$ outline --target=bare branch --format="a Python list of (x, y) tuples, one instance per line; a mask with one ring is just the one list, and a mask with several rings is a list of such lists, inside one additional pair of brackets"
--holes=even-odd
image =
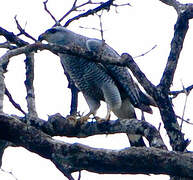
[(5, 93), (7, 96), (12, 105), (22, 113), (25, 115), (26, 115), (25, 111), (23, 110), (22, 109), (20, 105), (14, 101), (14, 100), (12, 96), (6, 87), (5, 88)]
[(151, 49), (144, 53), (143, 53), (140, 55), (133, 57), (134, 59), (140, 57), (144, 56), (153, 50), (158, 46), (156, 45), (154, 45)]
[(104, 34), (102, 20), (102, 18), (103, 10), (99, 16), (98, 14), (100, 25), (100, 27), (101, 39), (104, 43), (105, 42), (104, 38)]
[(187, 123), (188, 124), (193, 125), (193, 123), (190, 122), (190, 119), (183, 119), (179, 116), (177, 116), (177, 118)]
[(120, 58), (113, 58), (106, 56), (101, 56), (100, 53), (98, 54), (76, 46), (68, 47), (70, 46), (59, 46), (48, 44), (35, 43), (35, 44), (28, 45), (24, 47), (19, 48), (16, 50), (11, 50), (5, 54), (5, 55), (0, 58), (0, 62), (3, 63), (7, 62), (10, 57), (23, 53), (34, 51), (38, 49), (42, 50), (43, 49), (47, 49), (57, 54), (58, 52), (68, 54), (75, 55), (79, 57), (83, 57), (89, 60), (95, 60), (96, 62), (105, 63), (118, 64), (116, 65), (126, 66), (130, 68), (130, 69), (136, 77), (139, 82), (144, 88), (147, 92), (149, 94), (155, 99), (156, 103), (158, 106), (166, 129), (170, 138), (170, 142), (174, 150), (182, 151), (186, 148), (189, 143), (189, 140), (184, 140), (184, 136), (180, 130), (179, 124), (178, 124), (175, 113), (172, 106), (171, 102), (168, 97), (168, 94), (164, 93), (162, 89), (158, 86), (159, 87), (155, 87), (146, 77), (136, 64), (131, 56), (127, 54), (123, 54)]
[[(182, 177), (193, 178), (193, 168), (192, 164), (193, 160), (193, 156), (192, 153), (178, 153), (173, 151), (169, 151), (163, 150), (156, 148), (133, 147), (120, 150), (99, 149), (90, 147), (76, 143), (74, 144), (70, 144), (60, 141), (52, 139), (51, 137), (32, 127), (21, 122), (15, 118), (5, 115), (0, 117), (0, 138), (12, 142), (17, 145), (21, 146), (43, 157), (52, 161), (56, 166), (64, 175), (69, 174), (83, 170), (86, 170), (91, 172), (107, 174), (164, 174), (178, 176)], [(180, 169), (180, 171), (176, 171), (176, 169)]]
[(173, 81), (174, 74), (177, 66), (179, 57), (182, 49), (184, 40), (188, 29), (189, 28), (188, 21), (187, 17), (184, 15), (180, 15), (175, 26), (175, 29), (174, 36), (171, 43), (171, 48), (167, 63), (162, 77), (159, 85), (164, 91), (168, 92), (171, 85)]
[(5, 43), (0, 43), (0, 48), (3, 48), (11, 50), (16, 48), (16, 46), (11, 45), (10, 42), (3, 42)]
[(93, 60), (97, 62), (108, 63), (115, 64), (123, 66), (128, 66), (132, 71), (138, 80), (147, 92), (151, 95), (152, 95), (154, 90), (153, 88), (155, 88), (153, 84), (149, 81), (136, 64), (133, 59), (129, 54), (124, 53), (120, 59), (116, 58), (112, 58), (107, 56), (102, 56), (98, 54), (92, 53), (89, 51), (80, 47), (75, 46), (71, 47), (67, 46), (60, 46), (48, 44), (43, 44), (38, 42), (38, 43), (33, 44), (23, 47), (9, 51), (4, 55), (0, 58), (1, 60), (0, 62), (3, 64), (7, 62), (11, 57), (24, 53), (28, 53), (34, 51), (46, 49), (49, 50), (54, 53), (65, 53), (69, 54), (83, 57), (89, 60)]
[(118, 4), (113, 3), (113, 6), (117, 7), (126, 6), (131, 6), (131, 4), (130, 3)]
[[(182, 90), (176, 91), (171, 91), (170, 90), (169, 95), (172, 95), (172, 98), (176, 98), (179, 94), (184, 93), (185, 93), (183, 88)], [(187, 91), (188, 96), (189, 94), (193, 88), (193, 85), (191, 85), (186, 88), (185, 89), (186, 93)]]
[(5, 90), (4, 75), (4, 70), (1, 64), (0, 66), (0, 114), (4, 113), (3, 112), (3, 105)]
[(7, 40), (8, 41), (12, 43), (18, 45), (16, 46), (21, 47), (27, 45), (28, 43), (22, 40), (15, 35), (13, 35), (15, 34), (6, 30), (1, 27), (0, 28), (0, 36), (4, 36)]
[(37, 42), (37, 40), (26, 32), (25, 29), (22, 28), (17, 19), (17, 16), (14, 17), (14, 18), (17, 25), (18, 30), (20, 31), (20, 35), (22, 35), (22, 34), (36, 42)]
[(88, 17), (86, 16), (92, 15), (104, 9), (109, 10), (109, 9), (112, 4), (114, 0), (108, 0), (108, 1), (93, 9), (89, 10), (86, 12), (78, 15), (73, 18), (70, 19), (65, 23), (64, 27), (67, 27), (72, 21), (77, 20), (83, 17)]
[(81, 180), (81, 171), (79, 171), (79, 175), (77, 180)]
[(188, 96), (188, 92), (187, 92), (185, 87), (184, 86), (182, 82), (183, 90), (185, 94), (186, 95), (183, 109), (182, 118), (181, 117), (182, 120), (180, 126), (181, 131), (182, 129), (183, 124), (184, 120), (183, 122), (185, 113), (187, 102)]
[(34, 78), (34, 53), (26, 53), (26, 58), (25, 62), (26, 68), (26, 79), (24, 83), (25, 83), (27, 93), (26, 100), (27, 100), (28, 114), (29, 116), (34, 117), (34, 116), (37, 117), (37, 115), (35, 103), (35, 96), (33, 84)]
[(80, 5), (76, 5), (77, 1), (78, 0), (75, 0), (73, 4), (71, 9), (62, 17), (60, 19), (58, 22), (60, 23), (70, 14), (75, 11), (77, 11), (77, 9), (82, 7), (88, 4), (91, 4), (91, 1), (89, 0), (86, 2)]
[(174, 0), (159, 0), (162, 2), (167, 5), (174, 7), (174, 8), (178, 13), (179, 11), (179, 6), (181, 5), (178, 1)]
[(74, 137), (83, 138), (95, 135), (104, 134), (109, 134), (124, 133), (134, 135), (139, 135), (143, 136), (148, 140), (150, 147), (154, 147), (163, 149), (167, 149), (159, 133), (155, 127), (147, 122), (135, 119), (127, 120), (129, 119), (121, 120), (116, 120), (108, 121), (104, 119), (98, 119), (94, 122), (83, 122), (82, 123), (81, 118), (77, 118), (76, 116), (69, 116), (65, 118), (59, 114), (54, 114), (56, 115), (49, 116), (49, 117), (48, 121), (44, 121), (36, 118), (30, 119), (31, 118), (27, 119), (20, 118), (20, 121), (25, 122), (27, 121), (29, 125), (33, 126), (52, 136), (61, 136)]
[(15, 180), (19, 180), (17, 178), (12, 171), (7, 171), (1, 168), (0, 169), (1, 171), (5, 173), (10, 174)]
[(54, 14), (53, 16), (52, 13), (48, 10), (47, 6), (48, 0), (47, 0), (43, 2), (45, 11), (47, 12), (54, 21), (56, 25), (59, 25), (59, 21), (57, 21), (55, 17), (54, 18)]

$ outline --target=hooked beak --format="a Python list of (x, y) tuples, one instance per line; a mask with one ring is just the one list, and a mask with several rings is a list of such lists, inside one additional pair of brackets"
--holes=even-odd
[(46, 34), (44, 33), (42, 34), (38, 37), (38, 41), (40, 41), (40, 42), (44, 40), (45, 40), (46, 36)]

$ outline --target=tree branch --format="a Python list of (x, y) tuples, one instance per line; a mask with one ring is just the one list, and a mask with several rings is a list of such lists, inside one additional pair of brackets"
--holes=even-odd
[(28, 52), (37, 51), (38, 49), (43, 50), (43, 49), (47, 49), (56, 54), (59, 53), (64, 53), (86, 58), (86, 59), (102, 63), (108, 63), (120, 65), (129, 67), (130, 69), (136, 77), (137, 79), (145, 89), (155, 100), (159, 108), (161, 116), (170, 139), (171, 146), (172, 146), (174, 150), (181, 151), (185, 150), (188, 144), (189, 144), (189, 140), (184, 140), (184, 136), (180, 130), (180, 128), (176, 118), (176, 116), (171, 103), (168, 97), (168, 93), (164, 91), (159, 87), (161, 86), (156, 87), (150, 82), (140, 70), (139, 68), (133, 60), (131, 56), (127, 54), (123, 54), (120, 58), (113, 58), (94, 53), (82, 48), (75, 46), (70, 47), (68, 46), (58, 46), (50, 44), (46, 44), (37, 43), (29, 45), (17, 49), (11, 50), (4, 55), (0, 58), (0, 61), (2, 64), (7, 63), (8, 60), (13, 56)]
[(20, 31), (20, 35), (22, 35), (22, 34), (36, 42), (38, 41), (24, 30), (26, 29), (23, 29), (19, 23), (18, 19), (17, 21), (17, 16), (14, 17), (18, 30)]
[(64, 14), (63, 18), (62, 16), (58, 22), (59, 22), (59, 23), (63, 21), (68, 15), (77, 10), (77, 9), (82, 7), (88, 4), (91, 4), (91, 0), (89, 0), (86, 2), (82, 4), (78, 5), (77, 4), (77, 0), (74, 0), (74, 2), (71, 9), (65, 14)]
[(78, 15), (73, 18), (69, 19), (65, 24), (64, 27), (67, 27), (72, 21), (77, 20), (83, 17), (88, 17), (86, 16), (92, 15), (104, 9), (109, 10), (111, 5), (112, 5), (114, 0), (108, 0), (107, 2), (103, 3), (99, 6), (93, 9), (91, 9), (84, 13)]
[(7, 96), (12, 105), (22, 113), (25, 115), (26, 115), (25, 111), (23, 110), (19, 104), (15, 102), (12, 96), (7, 88), (5, 86), (5, 93)]
[(177, 91), (170, 91), (169, 94), (173, 97), (171, 98), (176, 98), (179, 94), (184, 93), (185, 93), (186, 90), (187, 94), (189, 94), (193, 88), (193, 85), (188, 86), (187, 88)]
[(162, 139), (158, 130), (152, 125), (147, 122), (143, 121), (140, 121), (136, 119), (128, 120), (129, 119), (122, 120), (118, 120), (108, 121), (104, 119), (100, 119), (95, 122), (82, 122), (81, 119), (74, 116), (70, 116), (65, 118), (59, 114), (54, 114), (56, 115), (49, 116), (49, 117), (48, 121), (44, 121), (36, 118), (30, 119), (23, 118), (19, 118), (21, 122), (26, 122), (30, 125), (52, 136), (61, 136), (74, 137), (83, 138), (95, 135), (104, 134), (115, 134), (117, 133), (136, 134), (144, 136), (148, 141), (150, 146), (163, 149), (167, 149)]
[[(47, 159), (50, 159), (56, 166), (64, 175), (83, 170), (86, 170), (92, 172), (106, 174), (163, 174), (179, 176), (184, 177), (193, 178), (193, 157), (192, 153), (181, 153), (171, 152), (154, 148), (136, 148), (134, 147), (121, 150), (112, 150), (92, 148), (87, 146), (75, 143), (76, 144), (69, 144), (53, 139), (49, 136), (34, 128), (21, 122), (15, 118), (5, 115), (0, 117), (0, 138), (14, 143), (15, 144), (23, 147)], [(176, 169), (181, 169), (177, 171)]]
[(48, 10), (47, 6), (48, 0), (47, 0), (43, 2), (45, 11), (47, 12), (57, 25), (59, 25), (58, 22), (54, 16), (55, 15), (51, 15), (53, 14)]
[(8, 41), (15, 44), (19, 47), (21, 47), (27, 45), (28, 43), (22, 40), (15, 35), (13, 35), (15, 34), (6, 30), (1, 27), (0, 28), (0, 36), (4, 36), (7, 40)]
[(35, 96), (33, 84), (34, 78), (34, 53), (26, 53), (25, 66), (26, 64), (26, 79), (24, 83), (26, 87), (27, 96), (26, 96), (28, 111), (28, 115), (32, 117), (36, 117), (39, 115), (37, 115), (35, 100)]
[(168, 92), (171, 85), (173, 81), (174, 74), (177, 66), (179, 57), (182, 49), (184, 40), (188, 29), (189, 28), (188, 24), (188, 20), (186, 15), (185, 14), (181, 14), (178, 18), (177, 23), (176, 21), (174, 36), (171, 43), (171, 48), (167, 63), (162, 77), (159, 85), (162, 89), (163, 87), (163, 91)]
[(178, 13), (179, 11), (179, 6), (181, 5), (178, 1), (174, 0), (159, 0), (162, 2), (167, 5), (174, 7), (174, 8)]

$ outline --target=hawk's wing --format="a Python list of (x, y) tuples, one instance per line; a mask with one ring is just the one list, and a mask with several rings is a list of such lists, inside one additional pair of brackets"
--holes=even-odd
[[(109, 75), (110, 75), (117, 85), (119, 89), (121, 96), (123, 99), (127, 97), (129, 97), (129, 98), (131, 102), (135, 107), (147, 112), (152, 113), (152, 111), (149, 105), (155, 105), (152, 101), (154, 100), (150, 98), (150, 97), (143, 93), (137, 84), (133, 79), (131, 75), (128, 70), (128, 68), (119, 66), (114, 64), (108, 64), (102, 63), (102, 65)], [(102, 53), (102, 55), (108, 56), (112, 57), (117, 58), (117, 62), (120, 58), (120, 55), (112, 48), (106, 44), (99, 40), (95, 39), (88, 39), (86, 43), (88, 49), (97, 53)]]

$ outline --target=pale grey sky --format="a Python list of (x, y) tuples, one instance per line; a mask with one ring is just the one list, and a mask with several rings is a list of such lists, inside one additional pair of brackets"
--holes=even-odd
[[(154, 84), (158, 83), (160, 79), (168, 56), (171, 39), (173, 35), (173, 27), (177, 17), (175, 12), (172, 8), (165, 5), (158, 0), (130, 0), (131, 7), (126, 7), (118, 8), (117, 14), (113, 11), (110, 13), (104, 13), (103, 19), (104, 37), (107, 43), (120, 53), (127, 52), (134, 56), (139, 55), (149, 50), (155, 45), (158, 45), (155, 49), (143, 57), (137, 58), (136, 61), (147, 76)], [(35, 55), (35, 89), (37, 104), (37, 109), (40, 117), (47, 119), (47, 116), (58, 112), (66, 116), (69, 111), (70, 95), (59, 59), (58, 57), (46, 51), (42, 51)], [(29, 1), (23, 0), (7, 0), (1, 2), (0, 11), (0, 26), (10, 31), (17, 33), (16, 25), (13, 18), (16, 14), (20, 23), (26, 27), (26, 31), (37, 38), (37, 36), (52, 26), (54, 22), (44, 10), (42, 1), (38, 0)], [(54, 166), (52, 163), (22, 148), (8, 148), (5, 153), (2, 168), (8, 171), (12, 171), (19, 180), (32, 180), (36, 179), (59, 180), (64, 180), (65, 178)], [(24, 79), (25, 69), (23, 61), (25, 57), (23, 55), (11, 59), (5, 78), (6, 84), (16, 101), (22, 105), (26, 110)], [(181, 55), (174, 82), (173, 89), (182, 89), (182, 83), (187, 86), (193, 83), (192, 74), (192, 64), (193, 52), (191, 48), (193, 40), (193, 23), (190, 23), (190, 28), (185, 41), (184, 48)], [(59, 138), (67, 142), (79, 142), (94, 147), (118, 149), (127, 147), (128, 141), (125, 135), (107, 135), (102, 136), (97, 136), (84, 139), (68, 138)], [(90, 29), (83, 29), (78, 26), (94, 28), (99, 28), (99, 19), (95, 16), (82, 19), (73, 23), (69, 27), (69, 29), (86, 36), (100, 38), (100, 33)], [(120, 179), (124, 180), (131, 178), (135, 180), (143, 178), (148, 180), (159, 179), (170, 179), (166, 176), (115, 175), (100, 175), (83, 171), (82, 176), (82, 180), (89, 179), (95, 180), (102, 179)], [(70, 6), (72, 1), (56, 0), (49, 0), (48, 7), (57, 18), (61, 17)], [(146, 115), (146, 119), (157, 127), (160, 122), (159, 112), (154, 108), (154, 115)], [(182, 94), (175, 102), (175, 108), (178, 115), (182, 115), (183, 105), (185, 97)], [(193, 95), (189, 95), (185, 117), (193, 119), (193, 115), (191, 105), (193, 101)], [(20, 115), (10, 104), (6, 98), (5, 107), (5, 112)], [(79, 110), (86, 113), (89, 109), (82, 97), (81, 100), (81, 106), (79, 106)], [(0, 172), (0, 178), (4, 180), (12, 180), (15, 179), (6, 173)], [(184, 129), (186, 136), (191, 138), (192, 134), (190, 130), (193, 127), (185, 125)], [(163, 137), (167, 140), (166, 134), (162, 126), (161, 128)], [(100, 116), (104, 114), (104, 105), (99, 111)], [(4, 50), (0, 50), (0, 55), (3, 55)]]

